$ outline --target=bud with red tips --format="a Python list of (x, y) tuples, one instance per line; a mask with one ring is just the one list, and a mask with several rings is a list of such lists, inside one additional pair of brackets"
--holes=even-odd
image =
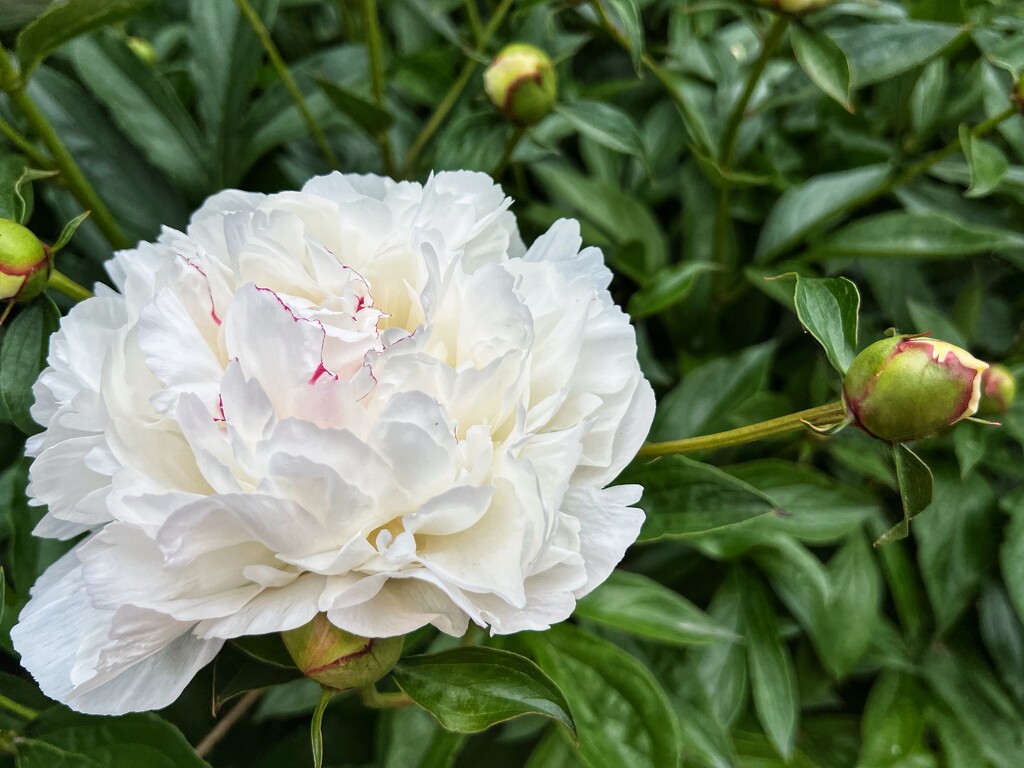
[(982, 374), (982, 393), (978, 411), (979, 415), (992, 416), (1001, 414), (1007, 411), (1015, 398), (1017, 386), (1014, 375), (1006, 366), (999, 364), (993, 364)]
[(881, 340), (864, 349), (854, 360), (844, 377), (843, 398), (850, 421), (871, 435), (887, 441), (900, 442), (926, 437), (976, 413), (981, 396), (982, 375), (989, 366), (956, 346), (919, 335), (904, 335)]
[(534, 125), (553, 109), (557, 95), (557, 84), (554, 66), (545, 52), (534, 46), (522, 43), (513, 43), (501, 49), (483, 76), (485, 89), (490, 100), (512, 122), (522, 126)]
[(26, 301), (36, 297), (47, 287), (52, 270), (52, 258), (48, 248), (27, 228), (12, 220), (0, 219), (0, 300)]
[(372, 684), (388, 673), (395, 665), (400, 657), (404, 641), (404, 636), (385, 638), (366, 638), (352, 634), (334, 626), (322, 612), (304, 626), (280, 633), (285, 645), (295, 663), (306, 676), (329, 688), (340, 690), (361, 688)]

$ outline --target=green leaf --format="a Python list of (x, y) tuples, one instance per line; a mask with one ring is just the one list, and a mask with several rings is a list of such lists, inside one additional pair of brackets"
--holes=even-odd
[[(711, 704), (711, 713), (717, 722), (726, 726), (731, 725), (740, 714), (746, 701), (748, 681), (746, 655), (743, 641), (730, 642), (726, 641), (694, 649), (689, 654), (694, 666), (694, 672)], [(709, 615), (717, 622), (737, 634), (744, 632), (741, 599), (735, 571), (715, 591), (708, 608)]]
[(815, 259), (839, 257), (880, 257), (925, 258), (960, 257), (1002, 250), (1024, 251), (1024, 234), (1012, 230), (969, 223), (945, 214), (919, 211), (896, 211), (873, 215), (853, 222), (815, 245), (810, 254)]
[(758, 718), (775, 749), (786, 759), (793, 753), (795, 736), (799, 715), (799, 699), (795, 670), (788, 650), (782, 641), (777, 621), (771, 606), (771, 601), (760, 582), (742, 571), (739, 575), (739, 588), (743, 612), (743, 622), (751, 689)]
[(14, 424), (23, 432), (30, 434), (38, 431), (39, 427), (31, 417), (29, 410), (34, 401), (32, 387), (45, 364), (51, 335), (59, 326), (60, 314), (55, 304), (45, 294), (24, 305), (11, 323), (0, 348), (0, 396), (4, 401)]
[(15, 183), (13, 189), (15, 214), (13, 218), (24, 226), (32, 216), (35, 197), (32, 185), (34, 181), (55, 177), (59, 175), (59, 171), (40, 170), (24, 166)]
[(140, 59), (123, 40), (112, 34), (101, 34), (75, 41), (70, 49), (72, 62), (83, 81), (105, 106), (113, 119), (133, 144), (138, 147), (151, 163), (179, 185), (196, 195), (208, 189), (209, 177), (205, 149), (197, 127), (171, 85), (150, 65)]
[(248, 654), (232, 643), (225, 646), (214, 661), (213, 678), (212, 711), (217, 713), (224, 704), (242, 693), (290, 682), (302, 678), (302, 673), (293, 664), (289, 667), (280, 666), (259, 660)]
[(6, 595), (6, 580), (4, 567), (0, 565), (0, 623), (2, 623), (5, 611)]
[(573, 128), (601, 145), (618, 152), (645, 159), (646, 153), (640, 134), (633, 120), (621, 109), (605, 102), (578, 100), (559, 104), (555, 109)]
[(985, 645), (1005, 686), (1009, 689), (1019, 703), (1024, 703), (1024, 624), (1017, 615), (1005, 590), (996, 581), (990, 581), (984, 588), (978, 601), (979, 627)]
[(1015, 506), (1010, 510), (1010, 522), (1006, 529), (999, 553), (1000, 568), (1008, 593), (1020, 619), (1024, 622), (1024, 505), (1021, 494), (1017, 494)]
[(959, 136), (962, 148), (969, 167), (970, 175), (970, 186), (965, 193), (966, 197), (973, 198), (984, 197), (998, 187), (1009, 167), (1009, 162), (1001, 150), (993, 144), (974, 135), (968, 126), (961, 124), (959, 131)]
[(885, 80), (925, 63), (938, 55), (955, 41), (966, 33), (966, 28), (954, 25), (905, 19), (901, 19), (893, 23), (871, 23), (852, 25), (835, 30), (831, 37), (845, 53), (849, 61), (853, 87), (858, 88)]
[(375, 136), (391, 127), (394, 121), (391, 114), (363, 95), (345, 86), (322, 77), (317, 77), (317, 83), (333, 104), (343, 113), (349, 117), (371, 137)]
[(886, 670), (873, 684), (865, 706), (862, 724), (862, 742), (859, 765), (865, 768), (886, 768), (903, 764), (905, 758), (921, 751), (926, 723), (925, 717), (928, 707), (928, 698), (921, 686), (911, 675)]
[(730, 476), (718, 468), (679, 455), (665, 457), (627, 472), (629, 482), (641, 484), (645, 489), (640, 505), (648, 515), (638, 541), (651, 541), (663, 539), (687, 539), (720, 529), (738, 525), (762, 516), (779, 514), (779, 509), (771, 500), (751, 486)]
[(830, 595), (816, 645), (820, 658), (835, 677), (841, 678), (846, 676), (867, 650), (874, 636), (880, 613), (882, 592), (880, 576), (869, 541), (863, 533), (858, 531), (848, 539), (828, 563)]
[(702, 645), (724, 639), (736, 639), (735, 634), (715, 621), (693, 604), (674, 591), (643, 575), (616, 570), (602, 585), (578, 602), (575, 612), (576, 616), (654, 640), (680, 646)]
[(635, 319), (639, 319), (660, 313), (683, 301), (691, 292), (699, 276), (716, 268), (712, 263), (699, 261), (678, 263), (661, 269), (650, 278), (643, 287), (632, 296), (628, 305), (628, 313)]
[(59, 707), (44, 712), (27, 726), (24, 736), (18, 739), (17, 752), (18, 768), (140, 768), (209, 768), (208, 763), (199, 758), (184, 736), (170, 723), (151, 713), (135, 713), (114, 717), (99, 717), (83, 715)]
[(802, 278), (797, 275), (794, 299), (797, 314), (801, 323), (824, 348), (830, 363), (843, 376), (857, 354), (858, 318), (860, 303), (860, 295), (855, 283), (845, 278)]
[(79, 227), (90, 215), (92, 211), (86, 211), (67, 222), (61, 232), (56, 242), (51, 247), (51, 254), (55, 254), (64, 248), (70, 241)]
[(932, 500), (933, 486), (933, 478), (931, 470), (913, 451), (904, 444), (898, 443), (892, 445), (892, 453), (903, 511), (903, 519), (875, 541), (875, 547), (909, 536), (909, 522), (929, 506)]
[[(382, 768), (450, 768), (468, 739), (464, 734), (447, 731), (440, 726), (436, 718), (418, 707), (405, 707), (385, 712), (380, 719), (382, 754), (378, 764)], [(556, 731), (551, 731), (554, 736), (562, 736)], [(561, 737), (564, 741), (569, 742), (569, 738)]]
[(392, 670), (395, 681), (417, 704), (433, 714), (445, 729), (463, 733), (474, 733), (522, 715), (537, 714), (551, 718), (573, 731), (575, 727), (565, 699), (558, 687), (529, 659), (507, 651), (478, 647), (465, 647), (435, 654), (406, 657)]
[(855, 110), (851, 101), (850, 68), (846, 55), (840, 47), (825, 34), (802, 25), (792, 25), (791, 30), (791, 42), (798, 62), (809, 77), (824, 92), (851, 113)]
[(634, 70), (639, 77), (643, 72), (641, 60), (644, 52), (644, 28), (641, 13), (639, 0), (604, 0), (614, 11), (627, 37)]
[(21, 210), (22, 206), (16, 193), (15, 188), (26, 167), (26, 160), (19, 155), (4, 155), (0, 148), (0, 218), (10, 219), (23, 224), (28, 220)]
[(773, 206), (762, 228), (755, 255), (757, 261), (766, 262), (793, 248), (809, 235), (861, 199), (872, 196), (884, 188), (893, 175), (891, 166), (886, 163), (819, 175), (788, 189)]
[(614, 645), (569, 625), (563, 624), (542, 633), (528, 633), (521, 636), (542, 668), (554, 679), (568, 700), (578, 731), (580, 751), (589, 768), (660, 768), (679, 765), (681, 748), (678, 722), (665, 693), (649, 670), (635, 658)]
[(150, 0), (59, 0), (50, 5), (47, 10), (22, 29), (17, 38), (16, 53), (21, 65), (21, 77), (27, 81), (33, 71), (51, 52), (65, 43), (99, 27), (126, 19), (148, 4)]

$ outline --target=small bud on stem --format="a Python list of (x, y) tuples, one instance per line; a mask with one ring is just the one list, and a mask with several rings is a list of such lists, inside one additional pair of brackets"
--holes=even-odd
[(26, 301), (36, 297), (46, 288), (52, 269), (52, 258), (48, 248), (27, 228), (11, 220), (0, 218), (0, 300)]
[(292, 658), (305, 675), (326, 687), (339, 690), (360, 688), (373, 684), (392, 669), (400, 657), (404, 641), (404, 636), (385, 638), (367, 638), (351, 634), (335, 626), (321, 613), (306, 625), (282, 633), (282, 639)]
[(533, 125), (549, 113), (555, 104), (557, 93), (556, 73), (550, 58), (541, 50), (531, 45), (516, 42), (505, 47), (500, 51), (484, 74), (485, 91), (495, 107), (502, 111), (511, 122), (521, 126)]

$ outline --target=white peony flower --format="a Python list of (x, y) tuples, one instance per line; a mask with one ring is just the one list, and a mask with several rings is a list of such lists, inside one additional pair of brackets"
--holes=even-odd
[(47, 429), (30, 440), (32, 500), (49, 508), (35, 533), (53, 538), (85, 537), (41, 577), (11, 636), (26, 666), (49, 696), (85, 713), (120, 713), (167, 706), (230, 637), (293, 630), (323, 611), (334, 625), (363, 637), (393, 637), (429, 624), (459, 636), (471, 621), (498, 634), (545, 628), (570, 616), (576, 601), (604, 580), (640, 531), (639, 486), (606, 487), (638, 451), (652, 420), (655, 399), (637, 364), (634, 331), (607, 291), (611, 276), (596, 248), (582, 250), (578, 224), (560, 220), (527, 251), (502, 190), (483, 174), (441, 172), (424, 185), (340, 174), (311, 179), (302, 191), (267, 195), (228, 190), (208, 199), (183, 233), (166, 228), (155, 243), (118, 253), (107, 266), (118, 292), (105, 288), (70, 311), (51, 343), (49, 365), (36, 384), (33, 416)]

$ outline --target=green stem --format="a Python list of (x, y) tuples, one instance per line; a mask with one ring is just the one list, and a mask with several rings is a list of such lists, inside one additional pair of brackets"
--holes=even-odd
[(39, 713), (35, 710), (12, 700), (0, 694), (0, 707), (6, 710), (18, 718), (28, 721), (35, 719)]
[(638, 456), (653, 457), (677, 454), (685, 454), (740, 445), (798, 430), (809, 425), (816, 427), (825, 427), (832, 426), (844, 420), (846, 416), (845, 405), (840, 401), (798, 412), (774, 419), (735, 429), (709, 435), (664, 442), (648, 443), (641, 447)]
[(483, 36), (483, 27), (476, 2), (476, 0), (465, 0), (465, 4), (466, 12), (475, 45), (480, 46)]
[(414, 703), (410, 697), (403, 692), (384, 693), (380, 692), (376, 689), (375, 685), (371, 684), (357, 690), (365, 706), (375, 709), (384, 709), (404, 707)]
[(84, 300), (93, 297), (93, 293), (58, 270), (53, 269), (47, 286), (77, 301)]
[(526, 127), (517, 127), (506, 142), (502, 155), (498, 162), (490, 174), (495, 180), (499, 179), (506, 169), (517, 146), (526, 133)]
[(84, 175), (51, 124), (29, 95), (6, 50), (0, 44), (0, 83), (4, 83), (12, 106), (21, 113), (49, 151), (65, 185), (82, 206), (92, 212), (92, 218), (109, 243), (116, 249), (129, 248), (131, 243), (116, 222), (108, 209)]
[(32, 163), (41, 169), (48, 170), (52, 169), (52, 162), (48, 159), (32, 145), (30, 141), (4, 120), (0, 117), (0, 134), (7, 138), (10, 143), (23, 154), (27, 156)]
[(312, 715), (310, 730), (311, 744), (314, 768), (322, 768), (323, 758), (323, 749), (322, 722), (325, 710), (334, 693), (333, 689), (325, 687), (322, 690), (321, 696)]
[(712, 262), (722, 266), (725, 262), (727, 241), (729, 234), (731, 191), (727, 176), (732, 169), (740, 127), (746, 115), (747, 108), (768, 63), (785, 34), (789, 21), (789, 16), (780, 15), (775, 18), (762, 43), (761, 49), (748, 74), (743, 90), (729, 113), (722, 135), (719, 152), (719, 164), (723, 177), (717, 199), (713, 236)]
[[(458, 101), (480, 63), (473, 58), (469, 58), (464, 64), (457, 77), (419, 133), (405, 156), (404, 163), (403, 176), (408, 176), (420, 153), (443, 122)], [(501, 24), (513, 5), (513, 0), (502, 0), (484, 29), (473, 55), (482, 54), (490, 40)]]
[(331, 168), (337, 168), (339, 164), (337, 158), (326, 137), (311, 112), (306, 101), (272, 39), (270, 32), (248, 0), (235, 0), (236, 4), (257, 36), (273, 67), (295, 105), (325, 160)]
[[(385, 94), (386, 84), (382, 53), (383, 43), (376, 0), (363, 0), (363, 9), (366, 37), (366, 43), (369, 61), (373, 94), (377, 106), (383, 109), (385, 105)], [(375, 136), (381, 152), (383, 166), (386, 174), (393, 177), (395, 172), (394, 164), (391, 151), (389, 134), (386, 129), (379, 131)]]

